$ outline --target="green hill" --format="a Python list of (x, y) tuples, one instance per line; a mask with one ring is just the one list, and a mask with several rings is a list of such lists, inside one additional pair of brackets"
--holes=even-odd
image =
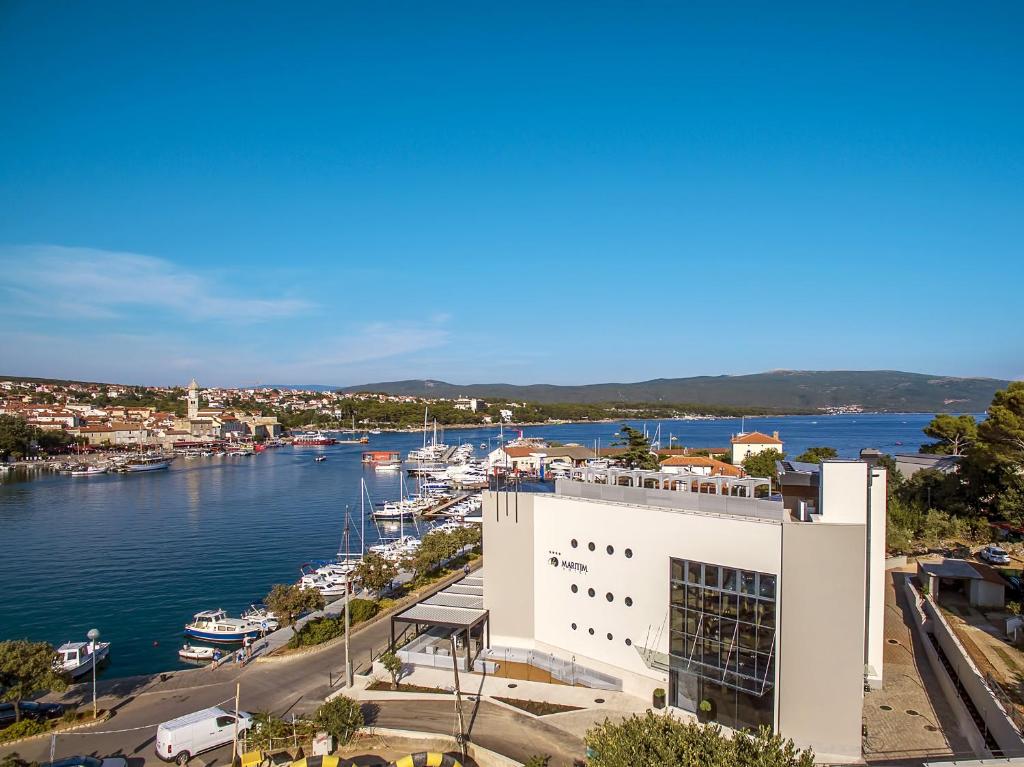
[(631, 383), (607, 383), (576, 386), (488, 384), (457, 385), (435, 380), (408, 380), (343, 387), (342, 391), (368, 391), (422, 397), (475, 397), (513, 401), (602, 403), (609, 402), (679, 403), (747, 407), (761, 407), (779, 410), (801, 410), (856, 404), (870, 411), (910, 412), (982, 412), (988, 407), (995, 391), (1006, 387), (1009, 381), (984, 378), (964, 378), (893, 371), (779, 371), (737, 376), (708, 376), (654, 380)]

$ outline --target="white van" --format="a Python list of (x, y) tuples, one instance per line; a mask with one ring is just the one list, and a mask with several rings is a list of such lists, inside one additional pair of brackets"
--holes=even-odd
[[(186, 764), (193, 755), (232, 743), (235, 731), (235, 715), (218, 707), (212, 707), (171, 720), (158, 726), (155, 746), (156, 756), (165, 761), (175, 761), (180, 765)], [(252, 724), (252, 716), (245, 712), (238, 712), (238, 735), (240, 740)]]

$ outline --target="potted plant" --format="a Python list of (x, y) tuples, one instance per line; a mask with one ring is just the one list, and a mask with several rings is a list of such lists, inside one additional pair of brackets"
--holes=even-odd
[(699, 722), (707, 722), (714, 721), (715, 717), (715, 705), (713, 701), (709, 699), (703, 699), (699, 702), (697, 715)]
[(662, 688), (656, 688), (653, 692), (653, 705), (655, 709), (661, 709), (665, 708), (666, 702), (666, 691)]

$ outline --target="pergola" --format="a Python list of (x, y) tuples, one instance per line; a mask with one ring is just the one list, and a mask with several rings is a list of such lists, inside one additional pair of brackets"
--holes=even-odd
[(465, 633), (465, 659), (466, 671), (471, 670), (472, 665), (470, 636), (481, 624), (484, 628), (484, 646), (490, 646), (488, 611), (483, 608), (483, 584), (480, 576), (470, 576), (461, 580), (391, 618), (391, 646), (394, 647), (396, 636), (396, 623), (414, 624), (418, 635), (422, 626), (435, 627), (450, 631), (450, 636)]

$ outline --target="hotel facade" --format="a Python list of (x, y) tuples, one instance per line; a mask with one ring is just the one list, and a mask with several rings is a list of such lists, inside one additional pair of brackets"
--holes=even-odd
[(829, 460), (810, 475), (805, 470), (793, 495), (764, 497), (769, 480), (642, 471), (574, 469), (569, 479), (558, 479), (555, 494), (486, 492), (482, 518), (487, 564), (484, 580), (484, 606), (489, 612), (491, 658), (504, 649), (537, 652), (595, 674), (616, 689), (652, 700), (655, 689), (665, 690), (668, 706), (736, 728), (767, 726), (831, 761), (855, 761), (861, 757), (862, 704), (865, 685), (881, 685), (886, 472), (862, 462)]

